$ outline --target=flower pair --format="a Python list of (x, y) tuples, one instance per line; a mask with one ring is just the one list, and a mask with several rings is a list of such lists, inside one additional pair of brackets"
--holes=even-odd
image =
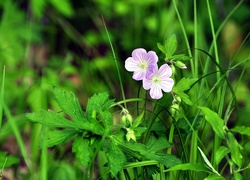
[(146, 50), (142, 48), (137, 48), (139, 49), (135, 49), (132, 53), (132, 57), (127, 58), (125, 62), (125, 67), (127, 71), (133, 72), (133, 79), (138, 80), (136, 81), (142, 80), (143, 82), (143, 87), (146, 91), (150, 89), (150, 94), (151, 98), (155, 99), (159, 99), (163, 96), (162, 91), (166, 92), (170, 92), (172, 89), (174, 84), (174, 80), (170, 77), (172, 74), (172, 69), (166, 64), (163, 65), (158, 69), (157, 61), (158, 63), (158, 57), (154, 51), (152, 51), (146, 52)]

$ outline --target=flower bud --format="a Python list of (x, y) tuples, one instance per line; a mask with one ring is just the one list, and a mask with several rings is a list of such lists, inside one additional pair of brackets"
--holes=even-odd
[(127, 131), (126, 138), (129, 143), (130, 139), (131, 139), (136, 142), (136, 138), (134, 134), (134, 131), (128, 128), (127, 127)]
[(126, 122), (127, 120), (126, 115), (123, 115), (121, 119), (122, 124), (125, 126), (126, 126)]
[(172, 115), (176, 115), (179, 110), (179, 104), (174, 104), (172, 105), (170, 111), (171, 109), (171, 113)]
[(182, 69), (187, 69), (186, 65), (182, 62), (180, 61), (176, 61), (175, 64), (176, 66)]
[(131, 127), (132, 125), (132, 120), (133, 120), (131, 115), (130, 114), (126, 114), (126, 118), (130, 125)]
[(95, 119), (96, 119), (96, 110), (93, 110), (92, 113), (91, 117)]
[(179, 96), (175, 95), (174, 98), (175, 105), (176, 104), (181, 103), (181, 98)]
[(174, 75), (178, 74), (176, 73), (176, 69), (174, 65), (171, 65), (172, 73)]

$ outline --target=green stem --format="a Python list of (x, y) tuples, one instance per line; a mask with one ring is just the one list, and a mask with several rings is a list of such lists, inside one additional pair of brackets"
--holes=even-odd
[[(197, 13), (197, 5), (196, 0), (194, 0), (194, 48), (198, 48), (198, 28)], [(198, 77), (198, 61), (199, 63), (198, 58), (198, 51), (195, 50), (194, 53), (194, 77)]]
[[(210, 23), (213, 40), (214, 51), (215, 55), (215, 60), (217, 64), (220, 64), (219, 56), (218, 51), (217, 43), (217, 39), (214, 28), (213, 22), (209, 0), (207, 0), (207, 7)], [(218, 114), (220, 117), (222, 116), (223, 104), (224, 101), (221, 96), (222, 94), (221, 86), (218, 87), (217, 96), (217, 100), (218, 110)], [(216, 152), (220, 145), (221, 140), (220, 139), (215, 133), (214, 139), (213, 150), (212, 160), (214, 168), (216, 166), (215, 160), (215, 156), (214, 153)], [(216, 72), (217, 82), (220, 78), (220, 70), (218, 66), (216, 66), (216, 68), (217, 74)], [(217, 167), (215, 168), (216, 170), (217, 168)]]
[[(172, 123), (170, 128), (169, 137), (169, 143), (173, 144), (171, 143), (173, 143), (174, 129), (175, 129), (174, 123)], [(172, 149), (172, 145), (170, 148), (168, 148), (167, 153), (170, 154), (171, 154)]]
[[(213, 40), (214, 50), (215, 56), (215, 60), (218, 65), (220, 63), (219, 58), (217, 43), (216, 38), (217, 40), (214, 28), (212, 16), (210, 7), (209, 0), (205, 1), (207, 2), (208, 11), (210, 23), (211, 29)], [(217, 77), (217, 81), (220, 77), (220, 72), (218, 67), (216, 65)], [(221, 92), (217, 91), (219, 92), (218, 94)]]
[[(48, 177), (47, 173), (47, 169), (48, 163), (47, 161), (48, 157), (46, 143), (43, 143), (42, 147), (41, 162), (41, 179), (43, 180), (47, 180), (47, 175)], [(44, 126), (42, 130), (43, 132), (47, 131), (47, 128), (45, 127)]]
[[(179, 21), (184, 37), (184, 38), (187, 48), (189, 56), (192, 57), (192, 54), (188, 39), (184, 25), (181, 17), (176, 4), (176, 0), (173, 0), (174, 7)], [(194, 68), (195, 70), (194, 65), (194, 60), (191, 58), (190, 62), (191, 66), (192, 73), (193, 77), (195, 75)]]
[[(190, 156), (190, 163), (196, 163), (197, 161), (197, 148), (198, 140), (197, 136), (198, 132), (199, 131), (195, 130), (192, 132), (191, 139)], [(197, 48), (198, 46), (198, 28), (197, 11), (197, 5), (196, 0), (194, 0), (194, 48)], [(194, 77), (198, 77), (198, 53), (196, 50), (194, 53), (194, 68), (193, 72)], [(192, 178), (195, 179), (196, 179), (196, 174), (194, 171), (192, 174)], [(195, 89), (195, 94), (199, 93), (198, 92), (198, 86), (196, 86)], [(195, 96), (196, 98), (193, 100), (197, 101), (198, 98), (199, 97)], [(195, 119), (196, 121), (196, 118)]]

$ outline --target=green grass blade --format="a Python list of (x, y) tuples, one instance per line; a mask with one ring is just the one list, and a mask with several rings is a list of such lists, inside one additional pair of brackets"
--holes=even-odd
[[(106, 24), (103, 17), (102, 18), (102, 19), (105, 29), (108, 39), (109, 43), (110, 43), (110, 47), (112, 52), (116, 67), (118, 75), (119, 81), (120, 86), (123, 100), (127, 99), (125, 97), (125, 95), (124, 90), (122, 82), (121, 75), (119, 68), (118, 63), (114, 49), (112, 43), (111, 39), (109, 35), (108, 28), (107, 30)], [(127, 102), (124, 102), (124, 105), (127, 110), (126, 103)]]
[(9, 122), (10, 126), (11, 127), (17, 141), (17, 143), (20, 149), (22, 155), (27, 166), (30, 171), (31, 169), (30, 160), (28, 155), (27, 150), (25, 146), (25, 144), (21, 137), (20, 132), (13, 117), (12, 116), (8, 107), (3, 103), (3, 108), (6, 116)]
[[(192, 57), (191, 48), (190, 47), (186, 31), (181, 17), (179, 11), (177, 7), (176, 0), (173, 0), (173, 4), (178, 18), (180, 24), (184, 37), (185, 42), (187, 47), (189, 56)], [(194, 66), (194, 62), (193, 58), (191, 58), (190, 61), (192, 73), (193, 77), (195, 74), (194, 70), (195, 70)]]
[(4, 91), (5, 77), (5, 67), (4, 65), (3, 72), (2, 83), (1, 87), (0, 98), (0, 133), (1, 131), (2, 121), (3, 109), (4, 95)]
[[(47, 180), (48, 166), (48, 150), (46, 146), (46, 143), (44, 143), (42, 144), (41, 157), (41, 164), (40, 162), (41, 170), (41, 180)], [(46, 132), (47, 130), (47, 128), (45, 127), (43, 127), (42, 132)]]

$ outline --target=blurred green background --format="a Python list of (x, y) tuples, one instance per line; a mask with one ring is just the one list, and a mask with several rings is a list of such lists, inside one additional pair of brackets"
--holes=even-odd
[[(110, 95), (118, 100), (122, 99), (120, 86), (114, 59), (105, 30), (103, 20), (107, 26), (120, 68), (125, 93), (127, 98), (136, 97), (140, 83), (133, 81), (130, 73), (125, 71), (124, 62), (134, 49), (140, 47), (157, 52), (161, 58), (160, 52), (157, 48), (156, 43), (161, 43), (172, 34), (176, 34), (178, 41), (178, 53), (187, 53), (188, 49), (185, 43), (183, 34), (173, 1), (167, 0), (146, 0), (142, 1), (130, 0), (80, 0), (76, 1), (64, 0), (0, 0), (0, 80), (2, 84), (2, 74), (4, 67), (6, 71), (4, 100), (15, 120), (28, 146), (36, 147), (41, 127), (27, 123), (24, 113), (44, 109), (56, 109), (57, 106), (51, 94), (51, 90), (54, 85), (73, 92), (78, 96), (82, 106), (86, 105), (87, 98), (100, 91), (108, 91)], [(216, 30), (237, 4), (241, 3), (240, 7), (233, 14), (224, 26), (218, 38), (218, 45), (219, 53), (222, 64), (226, 68), (231, 58), (235, 64), (248, 57), (250, 48), (248, 35), (250, 30), (250, 1), (222, 0), (210, 0), (215, 28)], [(195, 52), (198, 48), (208, 52), (212, 41), (212, 37), (207, 9), (205, 1), (197, 1), (198, 19), (198, 44), (194, 48), (194, 22), (193, 1), (187, 1), (175, 0), (189, 40), (191, 51)], [(240, 117), (233, 117), (241, 125), (250, 125), (250, 103), (249, 99), (250, 73), (247, 69), (236, 93), (240, 109)], [(19, 157), (18, 149), (13, 138), (12, 131), (4, 115), (0, 136), (1, 149)], [(232, 83), (236, 80), (242, 69), (238, 68), (230, 74)], [(188, 70), (177, 74), (191, 77), (190, 64), (187, 64)], [(39, 150), (30, 152), (34, 161), (39, 158)], [(203, 64), (206, 59), (206, 54), (199, 52), (199, 61)]]

